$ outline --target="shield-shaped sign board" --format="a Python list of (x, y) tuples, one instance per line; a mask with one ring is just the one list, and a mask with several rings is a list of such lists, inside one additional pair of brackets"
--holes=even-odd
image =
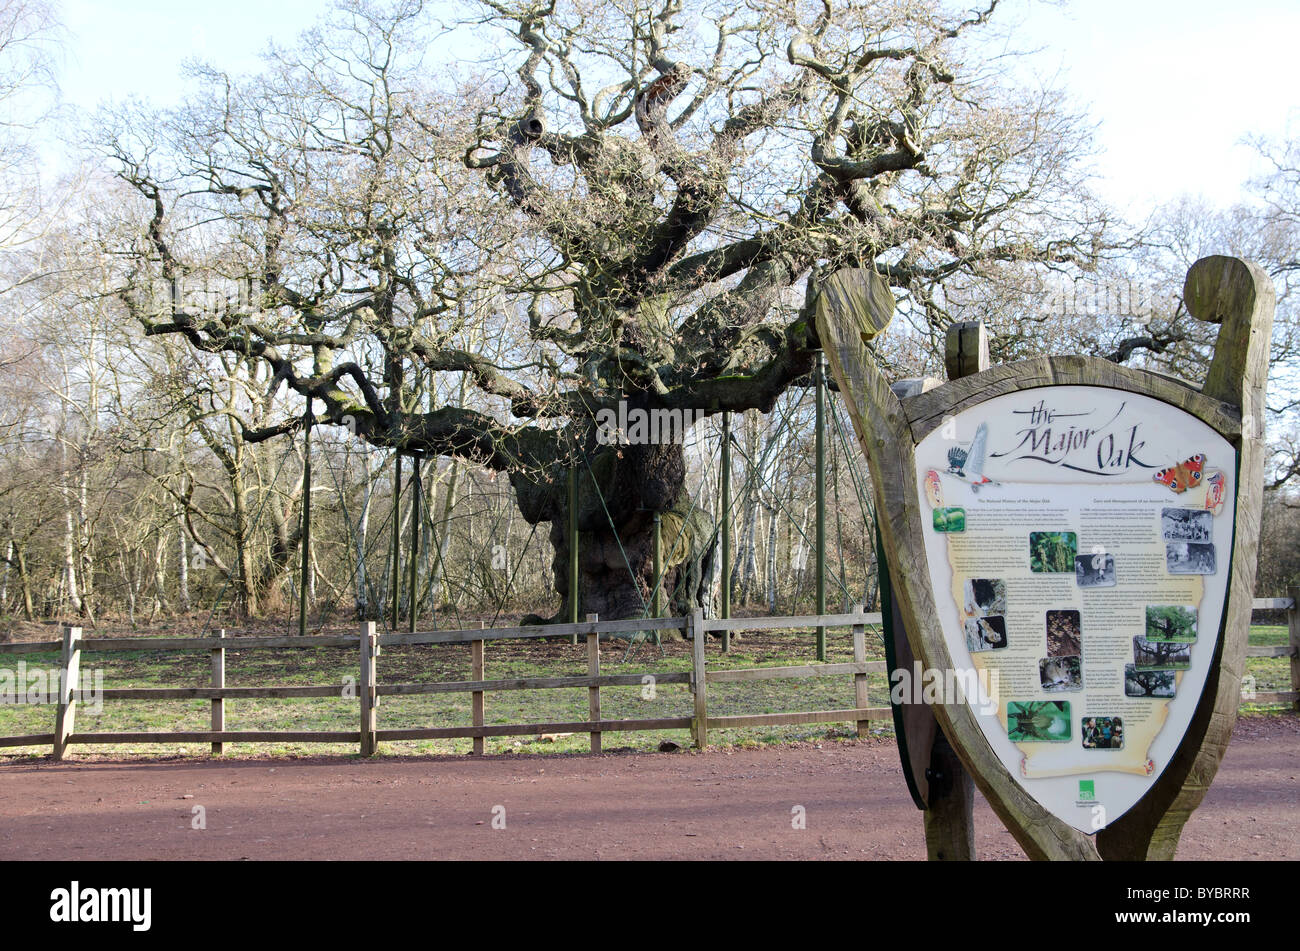
[(1087, 356), (1044, 357), (990, 368), (913, 396), (895, 395), (866, 346), (888, 324), (892, 303), (879, 276), (864, 270), (839, 271), (820, 283), (815, 310), (816, 327), (869, 466), (895, 604), (924, 677), (924, 697), (961, 763), (1032, 858), (1172, 858), (1183, 823), (1200, 802), (1226, 748), (1237, 712), (1253, 594), (1263, 476), (1262, 414), (1274, 294), (1266, 273), (1239, 258), (1213, 257), (1199, 260), (1189, 272), (1183, 295), (1192, 316), (1221, 326), (1203, 386)]
[(982, 401), (952, 416), (917, 445), (914, 459), (928, 570), (953, 674), (945, 688), (968, 697), (989, 744), (1020, 785), (1051, 813), (1080, 831), (1091, 834), (1129, 810), (1160, 778), (1188, 728), (1215, 658), (1226, 597), (1235, 510), (1237, 453), (1228, 441), (1192, 414), (1151, 397), (1101, 386), (1052, 386), (1026, 389)]

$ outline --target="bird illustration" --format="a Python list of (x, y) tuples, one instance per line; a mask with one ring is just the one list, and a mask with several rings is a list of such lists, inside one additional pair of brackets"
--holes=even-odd
[(980, 423), (968, 450), (956, 447), (948, 451), (949, 470), (971, 484), (972, 491), (978, 493), (980, 488), (986, 485), (998, 484), (983, 474), (987, 450), (988, 428), (986, 423)]

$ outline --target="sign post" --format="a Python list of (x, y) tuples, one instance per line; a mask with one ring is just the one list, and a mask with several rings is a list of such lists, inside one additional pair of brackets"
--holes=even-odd
[(1085, 356), (1048, 357), (980, 370), (910, 397), (895, 395), (863, 345), (887, 325), (894, 303), (883, 280), (869, 270), (841, 270), (822, 283), (816, 310), (818, 331), (870, 467), (894, 602), (916, 665), (892, 673), (891, 685), (930, 706), (957, 759), (1031, 858), (1171, 858), (1183, 826), (1213, 778), (1235, 722), (1253, 592), (1263, 476), (1262, 413), (1274, 295), (1272, 283), (1258, 267), (1233, 257), (1198, 260), (1188, 273), (1184, 296), (1193, 317), (1220, 325), (1218, 344), (1203, 387)]

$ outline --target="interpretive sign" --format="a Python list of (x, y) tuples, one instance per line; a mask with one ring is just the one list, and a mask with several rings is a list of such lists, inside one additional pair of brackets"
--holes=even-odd
[(1224, 438), (1191, 414), (1149, 397), (1102, 387), (1057, 385), (992, 398), (954, 416), (919, 443), (914, 457), (922, 511), (930, 513), (925, 552), (948, 650), (956, 665), (973, 667), (993, 702), (977, 704), (980, 728), (1007, 768), (1039, 802), (1077, 829), (1091, 834), (1129, 809), (1163, 772), (1188, 727), (1215, 655), (1227, 588), (1227, 559), (1233, 536), (1236, 452)]
[[(884, 279), (868, 269), (844, 269), (817, 282), (815, 325), (870, 469), (889, 588), (908, 646), (930, 682), (966, 686), (925, 699), (943, 736), (929, 732), (937, 756), (942, 738), (1031, 858), (1172, 858), (1183, 825), (1204, 796), (1231, 737), (1239, 702), (1255, 577), (1265, 453), (1262, 422), (1274, 299), (1272, 283), (1258, 266), (1230, 257), (1208, 257), (1192, 265), (1183, 288), (1191, 317), (1220, 326), (1206, 377), (1198, 384), (1088, 356), (1052, 356), (987, 367), (984, 345), (951, 353), (950, 383), (892, 390), (867, 345), (891, 320), (895, 301)], [(958, 811), (934, 812), (954, 769), (930, 769), (942, 790), (926, 799), (927, 835), (948, 823), (938, 858), (970, 851), (973, 840)]]

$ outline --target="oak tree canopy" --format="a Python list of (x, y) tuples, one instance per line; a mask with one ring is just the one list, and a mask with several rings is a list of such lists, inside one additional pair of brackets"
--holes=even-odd
[[(205, 93), (175, 111), (124, 109), (106, 117), (102, 137), (121, 177), (139, 196), (139, 216), (123, 241), (120, 298), (150, 335), (180, 335), (196, 349), (265, 363), (278, 386), (315, 401), (317, 422), (350, 428), (363, 441), (425, 457), (453, 455), (507, 475), (528, 522), (549, 522), (558, 560), (566, 558), (566, 469), (578, 466), (582, 608), (611, 618), (639, 614), (649, 587), (653, 513), (672, 523), (667, 589), (700, 604), (713, 518), (686, 499), (681, 444), (608, 445), (597, 439), (597, 414), (608, 410), (767, 411), (788, 387), (808, 384), (819, 344), (806, 306), (818, 278), (846, 266), (877, 268), (893, 288), (919, 347), (949, 322), (939, 287), (958, 274), (977, 281), (1009, 264), (1088, 269), (1105, 247), (1107, 221), (1084, 187), (1088, 132), (1055, 90), (1017, 85), (996, 40), (999, 0), (966, 11), (939, 0), (749, 0), (726, 3), (487, 0), (450, 28), (409, 0), (384, 6), (355, 2), (296, 49), (275, 51), (262, 75), (242, 79), (204, 69)], [(297, 431), (295, 417), (244, 434), (257, 441)], [(195, 294), (203, 279), (244, 293)]]

